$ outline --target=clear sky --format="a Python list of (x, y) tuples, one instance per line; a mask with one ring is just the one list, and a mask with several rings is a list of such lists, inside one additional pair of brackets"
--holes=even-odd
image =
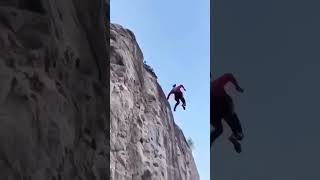
[[(187, 90), (185, 96), (187, 103), (187, 109), (185, 112), (180, 106), (174, 114), (176, 123), (182, 128), (186, 138), (192, 138), (195, 144), (195, 148), (193, 153), (201, 180), (210, 180), (210, 151), (209, 136), (210, 132), (209, 119), (210, 95), (209, 97), (210, 65), (210, 0), (174, 0), (176, 1), (168, 0), (157, 1), (143, 0), (136, 1), (128, 0), (113, 0), (111, 3), (111, 22), (119, 24), (133, 31), (142, 50), (146, 61), (149, 65), (153, 67), (158, 77), (159, 82), (166, 94), (170, 91), (173, 84), (183, 84)], [(172, 95), (170, 102), (172, 107), (174, 106), (174, 99)]]

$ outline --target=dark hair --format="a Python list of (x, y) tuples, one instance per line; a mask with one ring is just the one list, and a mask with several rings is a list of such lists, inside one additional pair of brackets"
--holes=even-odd
[(175, 87), (177, 85), (175, 84), (171, 87)]

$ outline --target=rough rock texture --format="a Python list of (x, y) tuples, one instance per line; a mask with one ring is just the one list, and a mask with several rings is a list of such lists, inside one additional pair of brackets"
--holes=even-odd
[(111, 160), (111, 180), (198, 180), (199, 176), (192, 155), (191, 151), (181, 130), (174, 122), (172, 112), (164, 94), (154, 75), (145, 69), (143, 65), (143, 55), (138, 45), (132, 32), (118, 25), (111, 25), (110, 32), (110, 44), (111, 48), (110, 53), (110, 73), (111, 131), (110, 139), (111, 148), (111, 152), (110, 156)]
[(108, 67), (107, 63), (108, 55), (106, 44), (107, 36), (107, 25), (108, 3), (100, 0), (0, 0), (0, 7), (0, 143), (0, 180), (71, 180), (108, 179), (109, 165), (108, 160), (109, 140), (106, 136), (110, 120), (107, 116), (109, 92), (106, 79)]

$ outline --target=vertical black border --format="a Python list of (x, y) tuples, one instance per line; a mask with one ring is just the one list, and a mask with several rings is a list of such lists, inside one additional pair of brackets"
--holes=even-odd
[[(213, 62), (215, 59), (215, 41), (213, 40), (217, 39), (215, 37), (216, 35), (215, 31), (216, 21), (215, 15), (216, 5), (216, 0), (212, 0), (210, 3), (210, 83), (211, 81), (212, 75), (214, 71), (214, 70), (212, 66), (214, 64)], [(214, 172), (211, 171), (212, 167), (213, 167), (213, 163), (212, 159), (213, 155), (211, 153), (211, 145), (210, 147), (210, 180), (211, 180), (215, 179), (213, 177)], [(211, 122), (209, 126), (210, 132), (211, 135)], [(210, 139), (211, 141), (211, 136)], [(211, 83), (210, 84), (211, 86)], [(210, 105), (211, 107), (211, 104)], [(210, 113), (211, 115), (211, 112)]]

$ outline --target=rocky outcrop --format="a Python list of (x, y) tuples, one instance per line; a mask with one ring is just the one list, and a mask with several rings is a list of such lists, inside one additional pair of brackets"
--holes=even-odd
[(198, 180), (199, 176), (192, 155), (191, 151), (181, 130), (174, 122), (173, 116), (170, 107), (163, 91), (157, 82), (156, 78), (143, 64), (143, 55), (132, 32), (118, 25), (112, 24), (110, 30), (110, 79), (111, 127), (110, 133), (111, 155), (111, 179), (116, 180)]
[(106, 42), (109, 38), (107, 32), (108, 18), (104, 15), (108, 14), (108, 3), (101, 0), (2, 0), (0, 4), (0, 140), (0, 180), (69, 180), (88, 179), (103, 180), (108, 179), (109, 165), (109, 140), (106, 135), (109, 127), (108, 108), (109, 91), (107, 87), (108, 83), (106, 76), (108, 71), (107, 61), (108, 57)]

